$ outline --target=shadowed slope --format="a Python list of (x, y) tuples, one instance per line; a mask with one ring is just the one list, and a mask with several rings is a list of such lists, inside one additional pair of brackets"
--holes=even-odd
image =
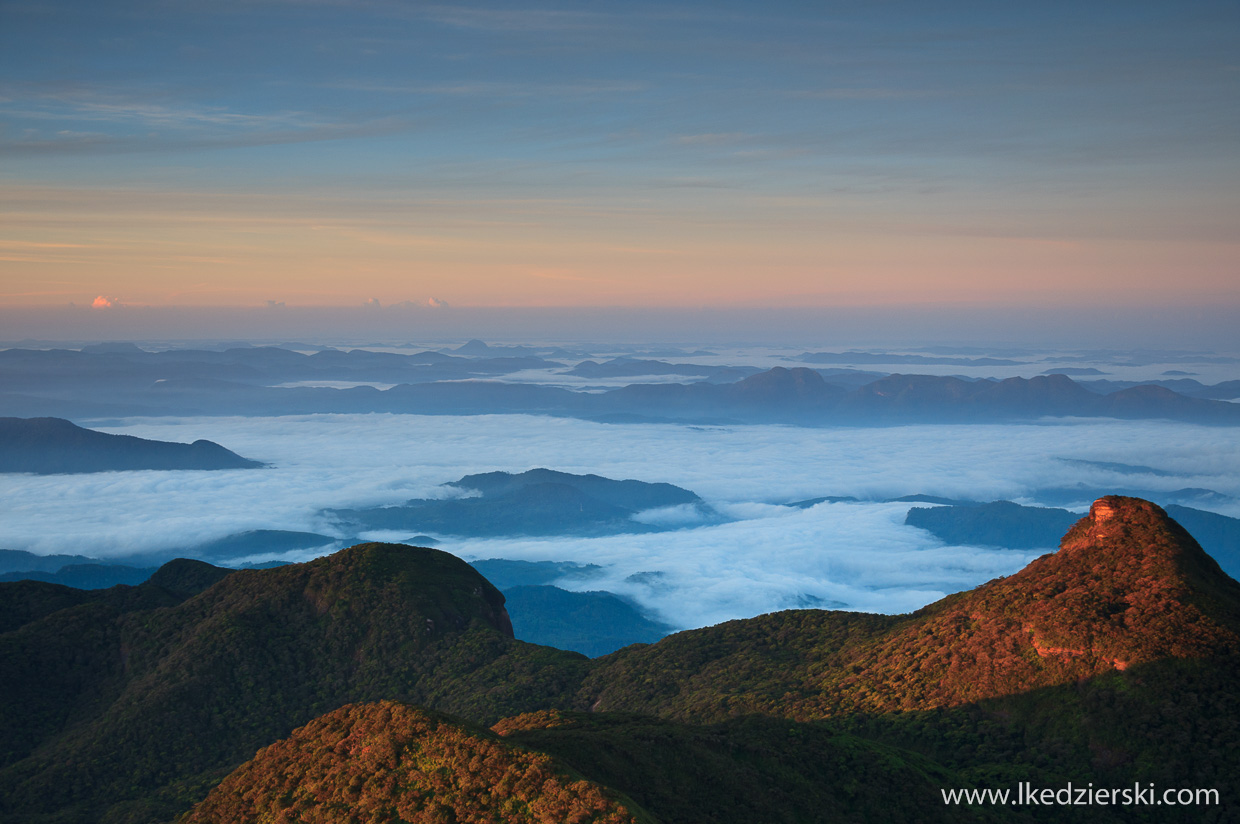
[[(41, 689), (60, 722), (40, 727), (40, 738), (22, 737), (24, 758), (0, 772), (0, 816), (21, 809), (31, 820), (100, 821), (108, 808), (136, 808), (125, 814), (136, 821), (166, 818), (198, 797), (199, 786), (310, 719), (351, 701), (399, 698), (491, 720), (554, 700), (579, 682), (584, 657), (514, 641), (501, 594), (465, 562), (440, 551), (385, 544), (363, 544), (306, 564), (233, 572), (203, 593), (179, 604), (171, 594), (152, 604), (126, 609), (89, 605), (56, 613), (0, 638), (0, 681)], [(184, 562), (160, 577), (176, 588), (201, 575), (194, 562)], [(131, 592), (167, 593), (162, 587), (142, 585)]]

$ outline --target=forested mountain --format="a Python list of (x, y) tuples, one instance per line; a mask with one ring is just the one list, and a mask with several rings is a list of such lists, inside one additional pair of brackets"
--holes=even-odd
[[(401, 821), (438, 820), (403, 815), (489, 815), (465, 803), (483, 776), (497, 775), (488, 802), (504, 808), (497, 820), (522, 821), (582, 793), (581, 809), (663, 822), (882, 821), (917, 816), (926, 821), (1034, 821), (1026, 808), (945, 806), (938, 791), (949, 788), (1084, 785), (1218, 788), (1216, 802), (1191, 808), (1090, 807), (1096, 821), (1228, 821), (1236, 812), (1240, 742), (1240, 587), (1158, 506), (1135, 499), (1108, 496), (1070, 529), (1060, 548), (1017, 573), (900, 617), (799, 609), (687, 632), (595, 659), (514, 641), (501, 594), (467, 564), (435, 550), (367, 543), (306, 564), (226, 573), (196, 562), (178, 562), (145, 584), (76, 596), (64, 588), (29, 590), (0, 638), (0, 677), (10, 699), (4, 704), (0, 816), (20, 822), (168, 821), (257, 751), (330, 712), (231, 777), (194, 820), (260, 820), (261, 814), (237, 813), (240, 798), (337, 820), (355, 802)], [(527, 760), (471, 725), (492, 725), (508, 741), (553, 758)], [(390, 703), (336, 710), (346, 703), (383, 701), (422, 705), (459, 716), (457, 721)], [(550, 769), (542, 790), (521, 796), (519, 775)]]

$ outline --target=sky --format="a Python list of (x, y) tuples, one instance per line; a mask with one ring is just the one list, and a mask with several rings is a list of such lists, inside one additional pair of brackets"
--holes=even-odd
[(635, 311), (938, 307), (947, 312), (1017, 307), (1178, 311), (1185, 319), (1204, 306), (1231, 324), (1240, 312), (1240, 10), (1236, 2), (844, 3), (745, 2), (437, 4), (388, 0), (0, 0), (0, 317), (48, 311), (64, 327), (128, 307), (164, 311), (165, 326), (184, 308), (385, 307), (429, 315), (451, 309), (617, 307)]

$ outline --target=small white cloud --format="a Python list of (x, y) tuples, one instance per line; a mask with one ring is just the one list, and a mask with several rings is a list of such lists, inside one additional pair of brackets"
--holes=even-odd
[(683, 504), (646, 510), (633, 515), (632, 520), (645, 524), (663, 527), (684, 527), (700, 525), (708, 521), (709, 517), (697, 504)]
[(433, 309), (449, 308), (449, 304), (445, 301), (435, 297), (429, 297), (426, 302), (426, 306)]
[(93, 309), (105, 309), (118, 308), (122, 305), (119, 300), (108, 296), (100, 295), (94, 299), (91, 305)]

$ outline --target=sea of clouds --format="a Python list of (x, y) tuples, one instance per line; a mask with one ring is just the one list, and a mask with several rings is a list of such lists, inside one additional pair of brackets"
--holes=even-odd
[[(930, 534), (902, 523), (910, 505), (878, 503), (883, 499), (919, 493), (956, 498), (1033, 502), (1039, 488), (1073, 486), (1167, 490), (1201, 486), (1240, 499), (1240, 431), (1154, 421), (1058, 420), (1041, 424), (808, 429), (784, 426), (609, 425), (571, 419), (513, 415), (459, 417), (374, 414), (257, 418), (126, 419), (94, 425), (105, 431), (186, 443), (204, 437), (271, 466), (265, 469), (207, 472), (127, 472), (59, 476), (1, 475), (0, 547), (110, 557), (188, 546), (254, 528), (332, 532), (324, 508), (373, 506), (457, 493), (440, 485), (466, 474), (496, 470), (518, 472), (535, 467), (675, 484), (695, 491), (732, 522), (706, 525), (689, 509), (662, 510), (641, 516), (645, 522), (677, 527), (676, 531), (600, 538), (443, 539), (440, 547), (468, 559), (568, 560), (604, 566), (597, 577), (563, 583), (567, 588), (608, 590), (628, 596), (667, 623), (684, 629), (801, 605), (903, 613), (950, 593), (1017, 570), (1041, 553), (943, 545)], [(1138, 464), (1172, 474), (1133, 473), (1075, 464), (1062, 459)], [(793, 509), (779, 504), (822, 496), (854, 496), (864, 501)], [(1211, 508), (1240, 517), (1240, 506), (1224, 501)]]

